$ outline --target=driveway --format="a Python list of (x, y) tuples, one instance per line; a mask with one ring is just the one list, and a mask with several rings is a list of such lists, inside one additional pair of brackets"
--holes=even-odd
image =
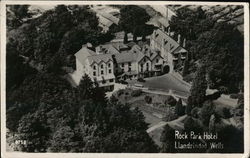
[(188, 94), (190, 90), (190, 86), (189, 86), (185, 84), (179, 79), (178, 79), (171, 74), (165, 74), (165, 75), (153, 77), (147, 78), (145, 78), (146, 82), (139, 82), (135, 80), (128, 80), (128, 83), (132, 85), (136, 83), (141, 84), (145, 87), (150, 88), (148, 89), (158, 90), (167, 91), (171, 90), (179, 92), (182, 92)]

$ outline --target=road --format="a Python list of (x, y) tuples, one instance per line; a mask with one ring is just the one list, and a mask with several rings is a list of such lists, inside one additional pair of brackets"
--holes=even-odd
[(169, 124), (171, 126), (178, 127), (173, 129), (184, 129), (184, 125), (183, 121), (187, 116), (188, 115), (183, 115), (185, 116), (182, 116), (175, 120), (167, 122), (166, 121), (162, 121), (155, 125), (147, 129), (147, 133), (149, 133), (159, 128), (161, 128), (165, 126), (167, 124)]

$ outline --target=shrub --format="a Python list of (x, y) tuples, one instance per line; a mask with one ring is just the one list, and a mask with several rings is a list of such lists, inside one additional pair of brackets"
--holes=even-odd
[(231, 93), (230, 98), (234, 99), (238, 99), (239, 95), (240, 94), (234, 94), (236, 93), (232, 94)]
[(228, 93), (228, 88), (224, 86), (220, 86), (219, 89), (220, 92), (226, 94)]
[(121, 89), (117, 91), (117, 95), (118, 97), (124, 94), (124, 90), (122, 89)]
[(171, 121), (177, 119), (178, 117), (175, 113), (171, 112), (169, 112), (163, 119), (163, 121), (168, 121), (166, 122)]
[(148, 102), (148, 104), (152, 103), (152, 97), (148, 96), (144, 96), (146, 97), (144, 98), (147, 104)]
[(138, 89), (139, 90), (133, 90), (131, 93), (132, 98), (133, 97), (137, 97), (141, 95), (142, 94), (142, 90)]
[(191, 112), (191, 116), (195, 118), (199, 118), (199, 116), (200, 108), (196, 107), (192, 109)]
[(166, 99), (165, 104), (172, 105), (170, 106), (175, 106), (177, 102), (173, 96), (168, 96), (167, 101)]
[(175, 106), (175, 114), (178, 114), (176, 115), (181, 116), (185, 114), (185, 108), (182, 104), (182, 100), (180, 99), (179, 99)]
[(224, 118), (228, 118), (232, 117), (232, 115), (229, 108), (224, 107), (222, 111), (223, 111), (223, 116)]

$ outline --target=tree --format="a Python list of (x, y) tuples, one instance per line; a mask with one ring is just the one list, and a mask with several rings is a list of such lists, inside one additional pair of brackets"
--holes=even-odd
[(77, 137), (76, 131), (75, 131), (68, 126), (62, 126), (64, 127), (60, 127), (57, 131), (54, 132), (51, 141), (50, 139), (50, 144), (51, 144), (49, 149), (53, 152), (77, 152), (81, 151), (84, 146), (83, 145), (81, 142), (82, 142), (82, 138), (81, 137)]
[(147, 104), (153, 103), (152, 102), (152, 98), (149, 96), (145, 96), (144, 100), (145, 100)]
[(16, 140), (26, 140), (27, 143), (24, 145), (20, 144), (19, 147), (21, 151), (32, 152), (45, 152), (47, 147), (47, 140), (48, 142), (50, 132), (46, 122), (47, 120), (45, 113), (42, 111), (36, 111), (38, 112), (32, 114), (28, 114), (23, 117), (22, 118), (19, 123), (19, 125), (17, 133), (18, 136), (17, 136)]
[(182, 76), (187, 76), (185, 75), (189, 74), (189, 60), (187, 56), (184, 63), (183, 71), (182, 72)]
[(179, 116), (181, 116), (185, 114), (185, 110), (182, 104), (182, 100), (180, 99), (179, 99), (175, 106), (175, 113)]
[(173, 129), (167, 124), (164, 128), (164, 129), (161, 135), (160, 140), (162, 143), (162, 145), (161, 152), (168, 153), (174, 153), (176, 152), (175, 145), (175, 130)]
[(177, 102), (173, 96), (168, 96), (166, 100), (165, 99), (165, 104), (167, 104), (171, 106), (174, 106)]
[(188, 116), (184, 123), (184, 127), (185, 131), (191, 132), (192, 131), (198, 133), (199, 133), (203, 132), (203, 128), (202, 126), (197, 119), (191, 118), (193, 117)]
[(215, 113), (215, 108), (213, 103), (211, 102), (213, 101), (206, 101), (203, 105), (201, 109), (201, 119), (203, 124), (208, 127), (209, 125), (209, 123), (211, 115)]
[(33, 15), (29, 12), (29, 8), (30, 6), (28, 5), (8, 5), (7, 8), (7, 28), (9, 29), (16, 28), (23, 24), (26, 18), (29, 18)]
[(199, 69), (193, 82), (191, 89), (191, 94), (190, 98), (192, 101), (193, 106), (196, 106), (201, 107), (204, 101), (205, 101), (207, 85), (206, 76), (206, 71), (205, 66), (202, 65)]
[(123, 42), (124, 44), (128, 43), (128, 39), (127, 32), (124, 32), (124, 37)]
[[(144, 9), (134, 5), (127, 5), (123, 7), (122, 7), (120, 11), (121, 17), (119, 22), (119, 26), (125, 31), (125, 34), (130, 32), (134, 34), (133, 40), (136, 41), (136, 38), (139, 33), (140, 35), (140, 31), (142, 31), (138, 29), (138, 26), (144, 26), (146, 22), (150, 19), (150, 17)], [(139, 18), (134, 18), (136, 17), (141, 17)]]

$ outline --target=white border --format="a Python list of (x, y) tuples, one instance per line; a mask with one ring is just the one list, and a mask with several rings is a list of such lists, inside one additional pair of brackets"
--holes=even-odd
[[(186, 157), (199, 158), (216, 157), (233, 158), (238, 157), (245, 158), (249, 157), (250, 146), (249, 145), (250, 138), (249, 135), (250, 128), (249, 123), (249, 113), (250, 115), (249, 106), (249, 43), (249, 4), (240, 2), (191, 2), (159, 1), (1, 1), (1, 26), (0, 24), (1, 31), (1, 89), (1, 157), (6, 158), (24, 158), (22, 157), (31, 158), (37, 158), (58, 157), (62, 158), (66, 157), (73, 158), (82, 158), (111, 157), (122, 158), (126, 157), (130, 157), (141, 158), (141, 157), (150, 158), (163, 157), (168, 158), (172, 157), (181, 158), (184, 156)], [(5, 146), (6, 138), (6, 119), (5, 114), (6, 110), (5, 99), (5, 75), (6, 37), (6, 4), (19, 4), (42, 5), (54, 5), (61, 4), (70, 5), (74, 4), (78, 5), (101, 4), (107, 4), (127, 5), (131, 4), (142, 5), (165, 5), (169, 4), (190, 5), (243, 5), (244, 7), (244, 65), (244, 96), (245, 100), (244, 111), (244, 154), (205, 154), (207, 153), (201, 154), (192, 153), (190, 154), (183, 154), (179, 153), (173, 154), (158, 153), (154, 154), (124, 154), (94, 153), (30, 153), (10, 152), (6, 152), (6, 144)]]

